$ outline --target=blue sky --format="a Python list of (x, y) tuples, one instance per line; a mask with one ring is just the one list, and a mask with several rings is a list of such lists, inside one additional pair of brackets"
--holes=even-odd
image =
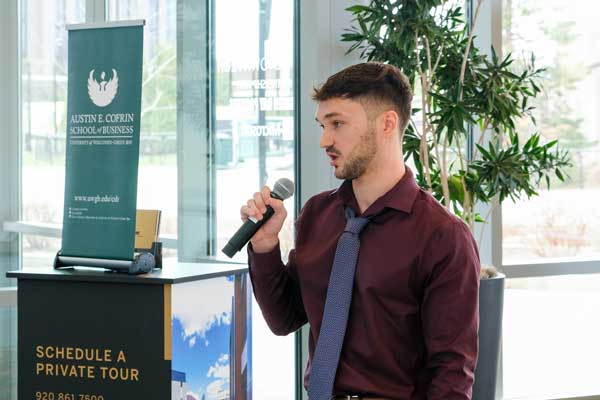
[[(229, 367), (229, 358), (225, 362), (223, 355), (229, 356), (230, 338), (230, 324), (223, 323), (219, 325), (215, 324), (212, 328), (205, 332), (205, 339), (201, 338), (196, 335), (184, 339), (184, 331), (180, 319), (174, 318), (172, 334), (173, 342), (172, 346), (173, 355), (172, 368), (178, 371), (185, 372), (188, 390), (198, 394), (201, 400), (202, 394), (206, 393), (208, 385), (218, 379), (214, 376), (208, 377), (208, 373), (211, 367), (220, 366), (225, 366)], [(225, 388), (229, 385), (228, 379)], [(206, 399), (211, 399), (207, 394)]]

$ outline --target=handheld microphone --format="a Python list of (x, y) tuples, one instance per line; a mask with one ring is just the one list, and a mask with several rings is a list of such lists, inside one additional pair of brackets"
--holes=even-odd
[[(267, 211), (263, 214), (263, 218), (258, 221), (254, 218), (250, 218), (244, 222), (244, 223), (233, 236), (222, 250), (224, 254), (231, 258), (246, 245), (251, 238), (270, 217), (275, 213), (271, 206), (267, 205)], [(281, 178), (276, 182), (272, 191), (271, 192), (271, 197), (282, 201), (292, 196), (294, 192), (295, 187), (293, 182), (286, 178)]]

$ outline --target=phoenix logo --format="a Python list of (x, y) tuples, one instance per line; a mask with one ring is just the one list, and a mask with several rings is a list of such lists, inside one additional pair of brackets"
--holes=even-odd
[(94, 77), (94, 68), (90, 72), (88, 80), (88, 93), (91, 100), (97, 107), (105, 107), (111, 103), (116, 95), (118, 87), (118, 78), (116, 69), (112, 69), (113, 76), (110, 80), (106, 81), (106, 74), (103, 70), (100, 76), (100, 82), (96, 81)]

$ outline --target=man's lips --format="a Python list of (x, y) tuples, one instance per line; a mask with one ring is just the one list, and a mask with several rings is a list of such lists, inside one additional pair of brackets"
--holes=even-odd
[(327, 152), (328, 157), (329, 155), (330, 161), (330, 165), (333, 166), (334, 166), (338, 157), (338, 155), (334, 153)]

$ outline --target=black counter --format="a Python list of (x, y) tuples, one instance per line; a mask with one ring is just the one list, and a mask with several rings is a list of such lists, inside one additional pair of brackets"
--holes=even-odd
[[(207, 376), (207, 371), (217, 360), (212, 360), (213, 352), (226, 361), (230, 372), (229, 398), (244, 400), (251, 398), (252, 387), (251, 368), (251, 290), (245, 264), (215, 262), (197, 263), (166, 262), (163, 269), (140, 275), (129, 275), (95, 268), (45, 269), (27, 269), (8, 272), (7, 277), (18, 279), (18, 399), (78, 400), (83, 399), (111, 400), (134, 399), (157, 400), (178, 400), (186, 398), (186, 393), (198, 387), (199, 377)], [(206, 327), (207, 321), (211, 326), (215, 320), (227, 328), (219, 330), (221, 336), (209, 344), (206, 340), (189, 341), (181, 330), (184, 322), (190, 330)], [(190, 352), (194, 352), (194, 363), (188, 363)]]
[(7, 272), (6, 276), (10, 278), (42, 280), (74, 281), (123, 283), (140, 284), (174, 284), (242, 273), (247, 271), (247, 265), (243, 264), (227, 263), (187, 263), (167, 262), (163, 269), (157, 269), (147, 274), (131, 275), (95, 268), (80, 267), (68, 269), (55, 270), (50, 268), (46, 269), (26, 269)]

